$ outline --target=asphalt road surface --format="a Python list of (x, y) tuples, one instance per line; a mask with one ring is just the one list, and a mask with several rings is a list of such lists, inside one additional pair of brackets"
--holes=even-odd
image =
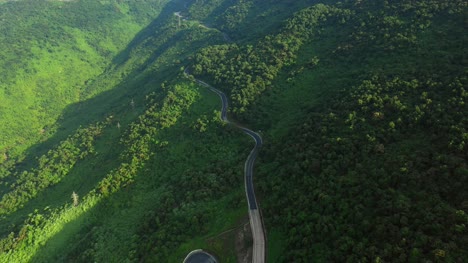
[[(249, 209), (249, 217), (252, 235), (253, 237), (253, 248), (252, 263), (265, 263), (265, 232), (263, 223), (256, 199), (254, 190), (253, 179), (253, 166), (259, 150), (262, 145), (262, 139), (259, 134), (249, 129), (230, 122), (227, 117), (228, 99), (224, 93), (203, 81), (196, 79), (196, 82), (203, 86), (205, 86), (220, 97), (222, 104), (221, 114), (220, 119), (229, 124), (230, 123), (243, 131), (254, 139), (255, 145), (248, 157), (245, 163), (244, 174), (245, 172), (245, 188)], [(225, 40), (228, 42), (232, 41), (226, 33), (222, 32)], [(183, 261), (189, 263), (203, 263), (206, 261)], [(174, 14), (180, 18), (182, 18), (180, 11)], [(184, 71), (184, 75), (189, 75), (187, 67)], [(185, 3), (184, 7), (186, 10), (187, 6)], [(208, 28), (210, 28), (205, 25), (201, 25)], [(207, 261), (210, 263), (215, 261)], [(192, 251), (188, 257), (193, 253)]]
[(195, 250), (188, 254), (188, 255), (183, 262), (184, 263), (217, 263), (216, 259), (213, 256), (202, 250)]
[(259, 134), (247, 128), (238, 125), (229, 121), (227, 117), (228, 101), (227, 97), (223, 92), (200, 80), (196, 80), (196, 82), (208, 88), (219, 96), (222, 102), (221, 118), (225, 123), (230, 123), (243, 131), (254, 139), (255, 145), (248, 157), (245, 163), (244, 174), (245, 172), (245, 188), (249, 209), (249, 217), (253, 240), (253, 252), (252, 263), (265, 263), (265, 234), (264, 227), (260, 212), (259, 212), (254, 190), (253, 179), (253, 169), (255, 160), (262, 145), (262, 139)]

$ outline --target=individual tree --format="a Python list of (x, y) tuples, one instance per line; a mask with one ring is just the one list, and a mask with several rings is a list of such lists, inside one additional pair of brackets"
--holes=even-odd
[(79, 198), (78, 194), (75, 194), (77, 193), (73, 191), (72, 196), (71, 194), (72, 201), (73, 199), (73, 204), (75, 207), (78, 206), (79, 202)]

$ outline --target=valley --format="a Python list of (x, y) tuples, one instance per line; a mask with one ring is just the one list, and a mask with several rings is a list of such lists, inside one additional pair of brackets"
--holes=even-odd
[(252, 257), (252, 262), (462, 262), (467, 257), (468, 187), (468, 123), (466, 1), (403, 1), (240, 0), (54, 1), (0, 1), (0, 134), (0, 262), (182, 262), (192, 250), (203, 249), (221, 262), (241, 262)]

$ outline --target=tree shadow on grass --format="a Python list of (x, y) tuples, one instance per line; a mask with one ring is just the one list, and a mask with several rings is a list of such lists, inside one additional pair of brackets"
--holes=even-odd
[[(8, 215), (0, 224), (0, 235), (4, 236), (13, 231), (17, 232), (27, 217), (37, 209), (41, 210), (45, 207), (56, 208), (70, 201), (70, 195), (74, 191), (81, 195), (91, 190), (102, 178), (106, 174), (118, 165), (117, 157), (123, 148), (118, 141), (127, 126), (146, 110), (145, 98), (148, 93), (156, 92), (163, 96), (165, 91), (159, 89), (162, 82), (177, 78), (180, 73), (180, 66), (175, 63), (163, 66), (157, 71), (147, 69), (176, 42), (186, 41), (186, 48), (177, 55), (182, 60), (186, 59), (196, 48), (200, 48), (208, 43), (212, 43), (213, 34), (207, 34), (195, 40), (188, 40), (187, 34), (192, 32), (193, 28), (186, 28), (182, 30), (177, 30), (158, 46), (148, 47), (148, 54), (141, 64), (134, 65), (131, 71), (112, 88), (84, 101), (67, 106), (63, 111), (60, 119), (56, 123), (57, 131), (48, 139), (27, 149), (25, 159), (15, 169), (19, 172), (32, 169), (38, 165), (38, 156), (42, 156), (55, 147), (69, 136), (75, 133), (79, 127), (86, 127), (104, 119), (110, 115), (114, 116), (112, 124), (104, 129), (100, 138), (96, 140), (95, 145), (96, 151), (103, 154), (96, 156), (89, 156), (83, 160), (79, 160), (71, 172), (58, 183), (42, 190), (23, 207)], [(152, 30), (144, 29), (139, 37), (139, 41), (133, 41), (119, 56), (130, 54), (132, 49), (138, 49), (147, 44), (147, 40), (158, 36)], [(125, 67), (125, 63), (130, 57), (119, 64), (113, 64), (112, 71), (101, 77), (118, 78), (119, 67)], [(173, 4), (161, 12), (168, 15), (164, 16), (167, 24), (172, 23), (172, 11), (178, 7)], [(158, 18), (154, 24), (164, 24), (163, 18)], [(222, 42), (222, 37), (218, 35), (215, 41)], [(135, 107), (130, 106), (131, 101), (135, 101)], [(121, 126), (122, 133), (117, 127), (118, 122)]]
[[(106, 244), (98, 249), (105, 249), (113, 246), (122, 247), (122, 243), (129, 244), (133, 242), (129, 232), (133, 237), (140, 226), (134, 222), (139, 222), (151, 208), (160, 207), (158, 203), (161, 198), (160, 191), (165, 191), (172, 186), (177, 185), (179, 181), (170, 180), (161, 175), (157, 176), (141, 176), (141, 172), (154, 173), (151, 164), (156, 158), (145, 163), (135, 177), (132, 185), (121, 188), (116, 192), (100, 200), (94, 207), (80, 215), (76, 218), (60, 227), (61, 230), (49, 238), (37, 251), (30, 261), (35, 262), (83, 262), (95, 260), (96, 255), (94, 250), (96, 244)], [(188, 120), (192, 120), (194, 116), (189, 117), (184, 115), (174, 125), (167, 129), (161, 130), (162, 136), (176, 142), (186, 129), (192, 129), (186, 126)], [(187, 112), (203, 110), (207, 113), (211, 112), (211, 108), (206, 109), (206, 100), (199, 100), (193, 104)], [(131, 256), (128, 251), (120, 251), (115, 254), (122, 256)], [(99, 256), (108, 253), (113, 253), (108, 251), (100, 251)], [(112, 233), (108, 236), (103, 236), (111, 230)], [(180, 132), (171, 132), (172, 128)], [(112, 226), (123, 227), (116, 229)]]
[[(145, 47), (145, 41), (150, 38), (156, 37), (157, 31), (155, 31), (156, 25), (169, 24), (173, 12), (182, 0), (169, 2), (162, 12), (160, 16), (156, 19), (147, 27), (139, 32), (129, 45), (116, 56), (109, 68), (94, 81), (85, 88), (91, 90), (99, 90), (104, 88), (98, 87), (101, 82), (97, 83), (100, 79), (109, 78), (121, 79), (120, 81), (111, 88), (105, 87), (105, 91), (91, 98), (67, 106), (55, 124), (57, 130), (52, 137), (44, 141), (33, 146), (26, 151), (26, 157), (22, 163), (17, 166), (17, 170), (22, 170), (36, 166), (37, 163), (34, 157), (43, 155), (52, 147), (62, 141), (80, 127), (86, 127), (91, 124), (103, 120), (103, 118), (111, 114), (117, 115), (124, 115), (130, 111), (130, 102), (132, 98), (138, 99), (142, 102), (146, 94), (150, 91), (156, 90), (155, 87), (168, 78), (175, 77), (178, 73), (175, 65), (162, 68), (157, 74), (145, 71), (146, 67), (170, 47), (171, 42), (176, 41), (180, 36), (181, 32), (177, 33), (159, 46), (155, 47), (150, 57), (141, 65), (129, 65), (132, 67), (131, 71), (122, 78), (122, 73), (118, 71), (129, 66), (125, 64), (130, 58), (129, 55), (134, 49), (140, 49)], [(136, 113), (140, 113), (144, 110), (143, 103), (138, 103), (135, 108)]]

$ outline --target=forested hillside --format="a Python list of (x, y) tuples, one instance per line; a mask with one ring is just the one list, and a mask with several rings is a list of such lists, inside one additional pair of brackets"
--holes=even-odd
[[(2, 7), (18, 10), (16, 19), (26, 19), (28, 12), (43, 12), (30, 19), (43, 19), (57, 25), (55, 35), (50, 35), (48, 41), (56, 41), (67, 55), (57, 55), (49, 60), (61, 67), (70, 67), (63, 78), (63, 85), (70, 83), (84, 71), (89, 72), (74, 86), (66, 86), (70, 92), (79, 92), (80, 96), (65, 102), (55, 93), (42, 93), (30, 99), (51, 99), (45, 106), (56, 107), (56, 111), (44, 115), (51, 123), (51, 128), (39, 131), (39, 136), (23, 137), (23, 128), (9, 125), (13, 117), (18, 118), (17, 125), (43, 124), (41, 119), (23, 110), (18, 114), (9, 111), (2, 115), (2, 135), (21, 142), (1, 148), (3, 157), (0, 172), (0, 262), (82, 262), (97, 261), (108, 262), (135, 261), (158, 262), (180, 262), (190, 250), (200, 246), (211, 247), (227, 260), (234, 260), (233, 244), (224, 242), (225, 236), (215, 237), (220, 233), (237, 226), (246, 213), (242, 177), (243, 160), (248, 151), (247, 139), (232, 131), (219, 120), (218, 97), (188, 81), (181, 70), (183, 60), (208, 43), (212, 44), (225, 42), (222, 33), (201, 26), (199, 21), (185, 21), (181, 26), (173, 13), (184, 9), (185, 1), (157, 1), (139, 3), (80, 1), (72, 2), (22, 1), (5, 3)], [(34, 46), (29, 42), (17, 47), (26, 51), (15, 54), (9, 46), (4, 52), (18, 61), (26, 61), (18, 70), (28, 69), (31, 50), (51, 54), (46, 46)], [(55, 82), (52, 66), (42, 66), (27, 76), (32, 82), (42, 78)], [(111, 22), (118, 6), (123, 8), (128, 20), (124, 31), (116, 21)], [(59, 39), (68, 27), (61, 22), (68, 23), (74, 33), (80, 34), (81, 26), (88, 26), (86, 34), (70, 36), (69, 42)], [(127, 32), (131, 37), (119, 40), (119, 47), (99, 46), (106, 38), (123, 37)], [(5, 94), (1, 102), (15, 101), (19, 108), (30, 103)], [(26, 31), (3, 41), (19, 42), (32, 36)], [(5, 87), (21, 95), (23, 91), (16, 84), (5, 82)], [(21, 27), (31, 31), (35, 28), (12, 23), (11, 30), (18, 33)], [(14, 69), (4, 65), (1, 72), (16, 77)], [(82, 67), (69, 61), (72, 55), (85, 62)], [(46, 86), (56, 92), (62, 92), (61, 86)], [(37, 57), (38, 62), (49, 61), (47, 57)], [(64, 14), (70, 14), (70, 19), (59, 20)], [(21, 113), (31, 119), (23, 122)], [(43, 17), (49, 13), (59, 18)], [(40, 143), (27, 147), (40, 139)], [(47, 37), (37, 33), (37, 38)]]
[[(466, 3), (461, 1), (346, 1), (334, 4), (314, 4), (296, 13), (275, 33), (269, 34), (255, 42), (237, 43), (208, 47), (197, 54), (193, 71), (201, 77), (208, 79), (231, 94), (235, 116), (266, 132), (265, 146), (258, 169), (263, 211), (270, 237), (271, 259), (287, 262), (358, 262), (418, 262), (422, 260), (460, 262), (467, 258), (467, 213), (468, 160), (467, 135), (468, 121), (466, 61)], [(282, 253), (273, 251), (281, 247)]]
[(90, 85), (93, 80), (111, 66), (113, 57), (124, 50), (131, 39), (158, 15), (165, 1), (159, 1), (135, 3), (131, 1), (41, 1), (26, 0), (3, 3), (0, 9), (0, 42), (2, 46), (0, 53), (0, 102), (0, 116), (2, 123), (0, 130), (0, 163), (9, 158), (15, 158), (30, 145), (49, 138), (57, 129), (55, 122), (67, 105), (90, 98), (96, 94), (110, 88), (111, 84), (106, 87), (97, 87)]
[(229, 118), (262, 134), (264, 143), (254, 167), (254, 186), (266, 226), (268, 262), (464, 262), (468, 256), (468, 192), (468, 121), (466, 0), (373, 1), (369, 0), (322, 1), (318, 0), (257, 0), (41, 1), (26, 0), (20, 1), (0, 1), (0, 124), (0, 262), (181, 262), (189, 251), (203, 247), (223, 262), (234, 262), (249, 255), (249, 232), (244, 230), (248, 222), (244, 185), (244, 163), (253, 145), (249, 137), (219, 120), (220, 98), (195, 82), (198, 78), (227, 93), (230, 101)]

